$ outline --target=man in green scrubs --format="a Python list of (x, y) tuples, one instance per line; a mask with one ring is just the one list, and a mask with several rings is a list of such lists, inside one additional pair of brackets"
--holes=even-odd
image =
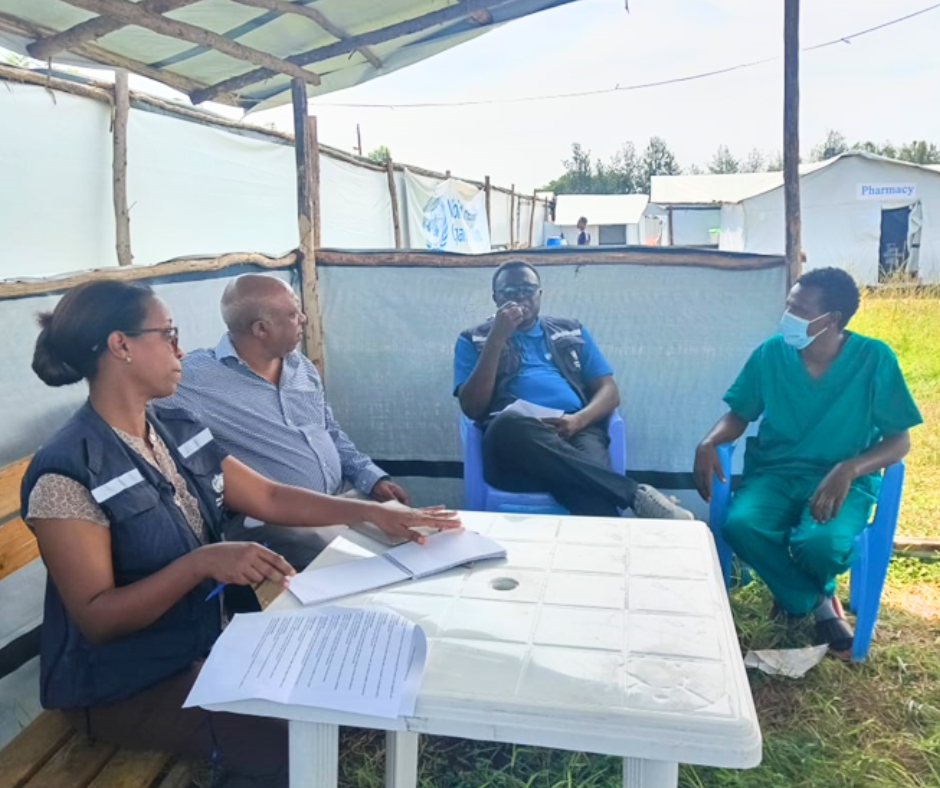
[(880, 470), (903, 458), (910, 448), (909, 429), (922, 421), (891, 349), (885, 343), (845, 330), (859, 304), (859, 292), (851, 276), (838, 268), (824, 268), (805, 273), (789, 293), (780, 331), (755, 350), (723, 399), (730, 409), (707, 434), (696, 450), (694, 472), (698, 492), (708, 501), (713, 473), (723, 478), (715, 446), (740, 438), (749, 423), (763, 417), (756, 437), (748, 438), (743, 481), (733, 500), (722, 534), (737, 555), (758, 573), (774, 594), (776, 609), (794, 615), (814, 614), (819, 638), (840, 653), (850, 649), (853, 633), (834, 594), (836, 576), (848, 569), (856, 558), (854, 539), (867, 525), (880, 488)]

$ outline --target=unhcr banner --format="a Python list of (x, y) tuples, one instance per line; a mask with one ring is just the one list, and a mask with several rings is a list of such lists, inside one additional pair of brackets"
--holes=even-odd
[(461, 181), (451, 179), (441, 182), (415, 175), (405, 169), (406, 192), (410, 245), (414, 248), (470, 254), (489, 253), (491, 246), (485, 206), (485, 192)]

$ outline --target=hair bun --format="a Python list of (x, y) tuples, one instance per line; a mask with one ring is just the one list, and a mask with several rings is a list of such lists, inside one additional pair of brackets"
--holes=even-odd
[(40, 315), (38, 319), (41, 327), (41, 331), (37, 339), (32, 364), (32, 369), (43, 382), (54, 387), (68, 385), (79, 382), (83, 377), (79, 372), (61, 357), (56, 348), (52, 336), (52, 313), (47, 312)]

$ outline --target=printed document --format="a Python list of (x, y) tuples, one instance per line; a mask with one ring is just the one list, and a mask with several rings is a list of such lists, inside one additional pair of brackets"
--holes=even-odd
[(393, 611), (374, 608), (331, 608), (237, 615), (216, 642), (183, 707), (256, 699), (390, 718), (413, 715), (427, 653), (427, 640), (421, 628)]

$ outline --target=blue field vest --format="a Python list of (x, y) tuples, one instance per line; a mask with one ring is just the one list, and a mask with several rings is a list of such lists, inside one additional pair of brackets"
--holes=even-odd
[[(540, 322), (553, 363), (580, 399), (583, 407), (587, 405), (590, 399), (578, 352), (584, 343), (580, 322), (574, 319), (551, 317), (541, 317)], [(522, 357), (517, 347), (512, 342), (506, 342), (502, 349), (498, 363), (493, 394), (486, 413), (494, 413), (502, 410), (517, 399), (509, 393), (509, 385), (521, 367)], [(481, 355), (495, 319), (491, 317), (485, 322), (462, 332), (461, 336), (471, 342)], [(488, 414), (476, 423), (483, 428), (492, 419)]]
[[(201, 545), (175, 502), (172, 484), (155, 468), (132, 450), (87, 403), (37, 452), (25, 473), (21, 489), (21, 508), (25, 519), (31, 490), (43, 474), (54, 473), (71, 478), (89, 489), (110, 520), (111, 546), (115, 583), (119, 588), (149, 576)], [(103, 705), (124, 699), (191, 666), (194, 661), (205, 657), (221, 630), (220, 601), (204, 601), (215, 583), (203, 581), (147, 628), (97, 645), (85, 638), (68, 614), (50, 575), (46, 588), (40, 652), (40, 699), (44, 708), (77, 708)], [(147, 419), (162, 439), (202, 511), (210, 541), (218, 541), (223, 518), (221, 461), (226, 455), (193, 416), (186, 410), (148, 409)]]

